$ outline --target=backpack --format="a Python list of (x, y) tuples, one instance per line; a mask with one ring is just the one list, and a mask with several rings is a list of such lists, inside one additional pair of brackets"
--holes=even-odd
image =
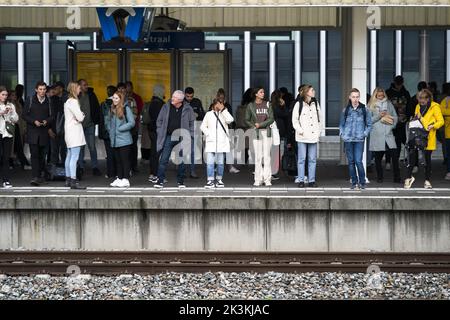
[[(346, 121), (347, 120), (348, 114), (350, 110), (351, 106), (349, 105), (348, 104), (345, 110), (344, 117), (344, 125)], [(366, 120), (367, 111), (365, 105), (362, 109), (363, 113), (364, 122), (365, 124), (365, 128), (367, 125), (367, 118)]]
[[(410, 149), (425, 150), (428, 144), (428, 137), (429, 133), (423, 126), (419, 119), (415, 120), (412, 120), (408, 125), (408, 136), (407, 147)], [(410, 126), (415, 122), (419, 122), (420, 126)], [(424, 115), (428, 112), (429, 108), (428, 107), (424, 113)]]
[(292, 147), (283, 154), (282, 159), (282, 170), (288, 174), (289, 176), (293, 176), (297, 175), (297, 156), (295, 151)]
[(65, 117), (64, 112), (61, 112), (57, 114), (56, 121), (56, 134), (59, 136), (64, 135), (64, 131)]
[[(320, 123), (319, 111), (318, 110), (317, 103), (317, 99), (313, 98), (311, 98), (311, 103), (313, 103), (314, 102), (316, 110), (318, 122)], [(300, 99), (298, 102), (299, 102), (299, 117), (300, 117), (302, 112), (303, 106), (303, 100)]]

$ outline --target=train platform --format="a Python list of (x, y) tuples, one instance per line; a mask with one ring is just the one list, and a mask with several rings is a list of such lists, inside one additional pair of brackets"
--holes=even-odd
[[(12, 180), (14, 188), (0, 190), (0, 250), (124, 250), (177, 251), (235, 251), (376, 252), (450, 252), (450, 182), (444, 180), (445, 171), (440, 161), (433, 164), (433, 189), (422, 189), (423, 173), (418, 173), (415, 188), (407, 190), (388, 181), (391, 172), (387, 172), (386, 183), (380, 184), (372, 181), (364, 191), (351, 191), (346, 166), (339, 166), (335, 163), (321, 162), (318, 167), (318, 188), (298, 188), (293, 177), (282, 176), (269, 187), (253, 187), (251, 167), (243, 168), (240, 174), (225, 174), (226, 188), (211, 190), (204, 189), (205, 178), (199, 167), (200, 179), (186, 179), (187, 189), (174, 187), (175, 177), (174, 167), (169, 170), (167, 187), (161, 190), (155, 188), (148, 182), (145, 168), (141, 166), (139, 174), (131, 178), (132, 187), (125, 189), (110, 188), (108, 179), (86, 175), (82, 182), (88, 189), (79, 191), (63, 187), (64, 182), (51, 182), (41, 187), (29, 187), (29, 172), (16, 172)], [(374, 174), (369, 172), (369, 179), (374, 180)]]

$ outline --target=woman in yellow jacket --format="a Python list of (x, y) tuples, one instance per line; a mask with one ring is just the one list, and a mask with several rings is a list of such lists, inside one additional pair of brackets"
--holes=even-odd
[(450, 180), (450, 156), (449, 158), (450, 152), (450, 83), (448, 83), (444, 85), (445, 89), (444, 94), (445, 92), (446, 97), (442, 100), (440, 106), (442, 114), (444, 119), (445, 125), (445, 139), (443, 144), (443, 148), (445, 148), (446, 161), (447, 169), (447, 173), (445, 177), (445, 180)]
[[(431, 155), (433, 150), (436, 150), (436, 130), (444, 125), (444, 121), (439, 104), (432, 101), (432, 93), (427, 89), (422, 89), (417, 95), (418, 103), (415, 109), (415, 118), (419, 120), (425, 129), (429, 132), (428, 137), (427, 146), (424, 151), (425, 161), (425, 181), (424, 188), (428, 189), (432, 188), (430, 180), (431, 178)], [(411, 149), (409, 152), (409, 158), (411, 162), (408, 165), (408, 177), (405, 181), (404, 187), (409, 190), (415, 179), (412, 175), (412, 170), (417, 164), (417, 158), (418, 149)]]

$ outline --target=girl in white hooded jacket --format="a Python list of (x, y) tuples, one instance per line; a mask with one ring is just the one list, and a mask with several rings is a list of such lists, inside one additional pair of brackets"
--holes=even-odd
[(321, 113), (320, 107), (318, 102), (315, 98), (315, 89), (310, 85), (306, 85), (302, 87), (300, 94), (302, 98), (295, 105), (292, 114), (292, 121), (295, 132), (296, 141), (298, 146), (298, 160), (297, 167), (298, 171), (299, 187), (304, 187), (305, 166), (306, 154), (308, 154), (308, 187), (316, 187), (315, 174), (316, 170), (317, 148), (322, 128)]
[[(224, 187), (224, 184), (222, 180), (224, 171), (224, 163), (225, 153), (230, 152), (230, 141), (228, 125), (234, 121), (232, 116), (222, 102), (216, 99), (211, 106), (211, 110), (207, 112), (200, 127), (205, 136), (205, 151), (207, 155), (207, 183), (204, 188)], [(215, 177), (215, 163), (217, 163), (217, 174)]]

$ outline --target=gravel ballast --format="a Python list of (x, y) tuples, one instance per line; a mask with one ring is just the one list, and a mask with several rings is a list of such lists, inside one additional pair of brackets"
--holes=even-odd
[(153, 275), (122, 275), (113, 277), (82, 275), (71, 277), (51, 277), (47, 275), (27, 276), (10, 276), (0, 275), (0, 299), (80, 299), (84, 300), (101, 299), (261, 299), (266, 300), (291, 299), (450, 299), (450, 274), (433, 274), (429, 273), (415, 274), (381, 272), (376, 274), (356, 273), (307, 273), (295, 274), (268, 272), (263, 274), (247, 273), (226, 273), (219, 272), (202, 274), (182, 273), (168, 273)]

